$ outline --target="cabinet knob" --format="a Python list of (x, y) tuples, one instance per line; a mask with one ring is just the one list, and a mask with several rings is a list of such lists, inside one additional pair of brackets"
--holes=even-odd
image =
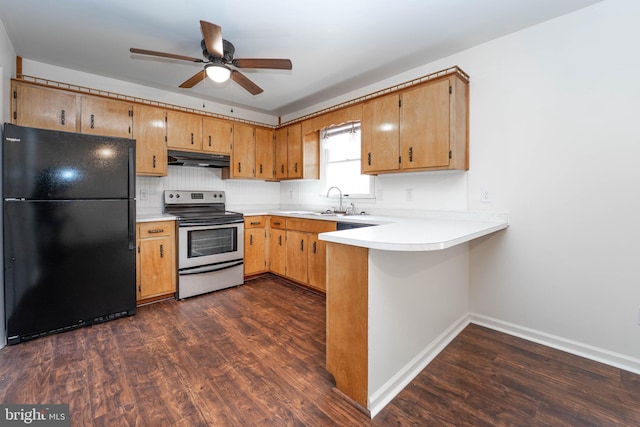
[(63, 110), (65, 109), (61, 110), (60, 123), (61, 125), (65, 125), (65, 110)]
[(95, 128), (95, 116), (96, 115), (92, 114), (90, 116), (90, 128), (93, 129)]
[(303, 251), (304, 251), (304, 240), (301, 240), (300, 243), (300, 250)]
[(157, 160), (156, 155), (153, 155), (152, 161), (152, 165), (155, 170), (156, 166)]
[(367, 158), (368, 166), (371, 166), (372, 162), (371, 161), (371, 152), (368, 152)]
[(163, 258), (164, 256), (164, 246), (162, 243), (159, 248), (160, 256), (160, 258)]
[(194, 133), (191, 133), (191, 143), (193, 146), (194, 142)]
[(312, 250), (313, 254), (316, 254), (317, 252), (317, 242), (314, 241), (312, 246)]
[(253, 245), (253, 235), (250, 235), (250, 240), (249, 238), (250, 242), (249, 240), (250, 245)]
[(409, 162), (412, 162), (413, 160), (413, 148), (411, 145), (409, 148)]

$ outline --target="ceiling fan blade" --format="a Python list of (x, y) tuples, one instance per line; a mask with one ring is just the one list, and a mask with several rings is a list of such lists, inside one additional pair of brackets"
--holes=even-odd
[(231, 74), (231, 79), (253, 95), (261, 94), (264, 90), (262, 89), (244, 75), (237, 70), (233, 70)]
[(200, 63), (205, 62), (201, 59), (180, 55), (162, 52), (147, 50), (135, 48), (130, 48), (130, 52), (136, 54), (141, 54), (161, 57), (181, 60)]
[(200, 24), (207, 51), (214, 56), (223, 57), (224, 55), (223, 40), (222, 35), (222, 31), (221, 27), (215, 24), (200, 20)]
[(287, 59), (271, 59), (249, 58), (243, 58), (241, 59), (234, 59), (232, 62), (233, 65), (240, 68), (254, 68), (275, 69), (292, 70), (292, 64), (291, 60)]
[(197, 84), (201, 82), (206, 78), (206, 74), (204, 70), (200, 71), (184, 82), (178, 87), (183, 88), (191, 88), (195, 86)]

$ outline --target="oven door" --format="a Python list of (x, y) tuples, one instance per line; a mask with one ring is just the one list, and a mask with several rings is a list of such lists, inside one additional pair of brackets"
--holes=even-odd
[(180, 226), (178, 242), (179, 246), (179, 269), (196, 267), (232, 261), (243, 261), (244, 251), (244, 224), (241, 222), (229, 224), (215, 225)]

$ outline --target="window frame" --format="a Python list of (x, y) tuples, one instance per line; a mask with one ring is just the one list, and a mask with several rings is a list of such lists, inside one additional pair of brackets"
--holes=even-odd
[[(327, 127), (320, 130), (320, 186), (322, 190), (320, 196), (329, 199), (339, 199), (339, 192), (333, 192), (327, 197), (327, 190), (330, 188), (328, 176), (328, 168), (329, 164), (335, 164), (341, 162), (353, 161), (357, 160), (361, 164), (361, 152), (362, 143), (361, 139), (362, 135), (360, 121), (355, 121)], [(360, 147), (357, 149), (359, 154), (357, 159), (340, 160), (335, 162), (328, 162), (327, 157), (327, 153), (328, 149), (324, 147), (323, 141), (326, 139), (326, 133), (329, 132), (335, 134), (346, 133), (350, 132), (354, 128), (358, 130), (360, 134)], [(348, 191), (344, 192), (342, 188), (338, 185), (343, 194), (343, 199), (354, 200), (363, 200), (368, 201), (375, 200), (375, 179), (374, 175), (362, 174), (362, 168), (359, 167), (360, 175), (368, 177), (369, 183), (369, 193), (351, 193)]]

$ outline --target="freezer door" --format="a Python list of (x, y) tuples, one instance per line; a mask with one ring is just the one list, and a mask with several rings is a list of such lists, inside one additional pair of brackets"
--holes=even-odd
[(135, 249), (130, 249), (129, 232), (129, 204), (127, 200), (107, 200), (103, 201), (4, 201), (4, 249), (5, 309), (7, 336), (10, 344), (18, 342), (24, 337), (94, 322), (113, 315), (134, 314), (136, 304), (135, 279)]
[(15, 198), (56, 200), (71, 199), (117, 199), (134, 197), (135, 167), (135, 140), (106, 137), (22, 127), (5, 123), (3, 137), (3, 198)]

